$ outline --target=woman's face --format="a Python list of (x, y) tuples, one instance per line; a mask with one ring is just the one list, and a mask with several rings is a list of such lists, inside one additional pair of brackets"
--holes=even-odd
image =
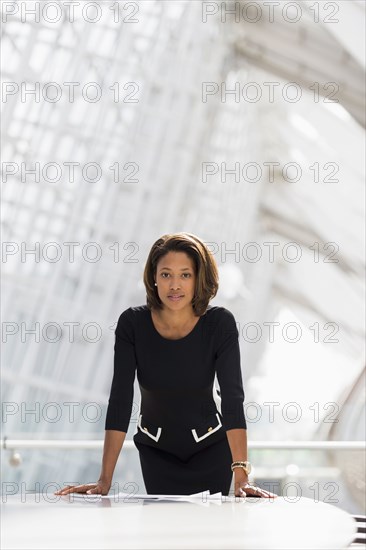
[(157, 284), (157, 289), (159, 297), (165, 307), (176, 310), (180, 310), (187, 306), (191, 306), (191, 302), (194, 296), (195, 284), (195, 276), (193, 260), (184, 252), (175, 252), (171, 251), (159, 259), (157, 266), (156, 276), (155, 280)]

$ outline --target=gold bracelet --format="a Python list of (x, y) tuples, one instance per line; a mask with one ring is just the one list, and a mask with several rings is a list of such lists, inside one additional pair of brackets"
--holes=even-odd
[(251, 471), (251, 465), (249, 461), (234, 461), (231, 465), (231, 469), (233, 472), (236, 467), (241, 467), (245, 471), (247, 475), (249, 475)]

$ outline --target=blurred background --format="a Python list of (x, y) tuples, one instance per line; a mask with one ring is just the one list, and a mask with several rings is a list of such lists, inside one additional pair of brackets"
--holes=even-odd
[[(149, 250), (160, 235), (182, 231), (194, 233), (207, 243), (216, 258), (220, 275), (220, 291), (211, 304), (224, 306), (233, 312), (238, 324), (252, 477), (260, 485), (271, 482), (277, 494), (305, 496), (327, 502), (355, 514), (365, 514), (365, 332), (364, 145), (365, 111), (364, 2), (219, 2), (146, 0), (138, 2), (3, 2), (2, 8), (2, 329), (2, 490), (10, 494), (97, 480), (100, 470), (106, 408), (113, 371), (114, 330), (120, 313), (128, 307), (147, 303), (141, 277)], [(120, 488), (132, 483), (145, 492), (136, 449), (126, 441), (113, 478)], [(140, 397), (136, 379), (133, 410), (127, 440), (136, 430)]]

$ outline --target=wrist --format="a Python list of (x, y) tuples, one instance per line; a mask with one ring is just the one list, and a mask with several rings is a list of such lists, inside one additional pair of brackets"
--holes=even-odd
[(246, 460), (247, 461), (236, 461), (232, 462), (231, 467), (232, 471), (235, 471), (236, 469), (240, 469), (244, 471), (245, 474), (249, 476), (250, 472), (251, 474), (252, 467), (250, 462)]
[(248, 481), (248, 474), (241, 468), (235, 468), (234, 471), (234, 476), (235, 480), (246, 481)]
[(107, 484), (111, 485), (112, 481), (112, 477), (104, 475), (100, 475), (98, 482)]

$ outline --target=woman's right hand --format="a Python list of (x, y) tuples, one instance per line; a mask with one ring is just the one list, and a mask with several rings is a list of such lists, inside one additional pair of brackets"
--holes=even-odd
[(69, 485), (55, 492), (54, 495), (67, 495), (71, 493), (88, 494), (88, 495), (92, 494), (107, 495), (110, 489), (112, 481), (114, 469), (121, 449), (126, 435), (126, 433), (118, 430), (106, 430), (105, 433), (102, 467), (100, 471), (100, 476), (97, 482), (86, 484), (73, 486)]
[(64, 488), (57, 491), (53, 494), (63, 496), (72, 493), (88, 494), (92, 494), (107, 495), (111, 486), (111, 483), (99, 480), (97, 483), (92, 483), (73, 486), (68, 485)]

